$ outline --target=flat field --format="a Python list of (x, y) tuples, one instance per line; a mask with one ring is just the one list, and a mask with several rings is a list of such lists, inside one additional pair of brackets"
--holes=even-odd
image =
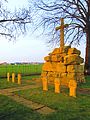
[(41, 73), (42, 67), (43, 64), (20, 64), (14, 65), (16, 64), (10, 65), (12, 64), (8, 65), (0, 65), (0, 77), (6, 77), (8, 72), (11, 74), (14, 72), (16, 74), (20, 73), (24, 76), (25, 75), (36, 74)]

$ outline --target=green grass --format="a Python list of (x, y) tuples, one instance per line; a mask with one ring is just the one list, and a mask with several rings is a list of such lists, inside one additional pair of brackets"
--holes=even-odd
[[(8, 88), (17, 87), (28, 85), (34, 85), (35, 84), (34, 80), (31, 79), (36, 78), (40, 78), (40, 76), (26, 76), (22, 77), (21, 81), (22, 81), (21, 85), (18, 85), (16, 81), (16, 83), (12, 83), (11, 80), (12, 82), (12, 78), (10, 78), (10, 83), (9, 81), (8, 83), (7, 78), (0, 79), (0, 89), (4, 89)], [(17, 78), (14, 79), (17, 81)]]
[(10, 73), (10, 76), (13, 72), (17, 75), (19, 73), (21, 73), (23, 75), (29, 75), (35, 73), (41, 73), (42, 67), (43, 64), (34, 64), (36, 65), (30, 64), (23, 64), (19, 65), (0, 65), (0, 77), (6, 77), (8, 72)]
[(86, 79), (86, 83), (81, 84), (80, 83), (79, 88), (89, 88), (90, 90), (90, 76), (86, 76), (85, 79)]
[[(57, 94), (54, 93), (54, 87), (50, 86), (49, 86), (49, 91), (45, 92), (46, 91), (42, 91), (42, 88), (37, 88), (26, 90), (16, 92), (16, 94), (18, 94), (25, 98), (29, 100), (33, 100), (32, 101), (40, 103), (50, 107), (56, 110), (56, 112), (54, 114), (47, 117), (47, 120), (90, 120), (90, 94), (86, 93), (88, 94), (82, 93), (84, 94), (78, 93), (77, 94), (77, 98), (69, 97), (68, 93), (66, 91), (63, 91), (63, 93)], [(90, 77), (85, 78), (87, 79), (87, 83), (86, 84), (82, 84), (82, 87), (80, 86), (82, 88), (85, 88), (83, 87), (90, 89)], [(66, 92), (66, 94), (64, 93)]]
[[(29, 100), (31, 100), (35, 102), (43, 104), (52, 108), (56, 110), (56, 112), (52, 114), (48, 115), (45, 116), (40, 114), (35, 111), (20, 104), (14, 101), (6, 96), (2, 95), (0, 95), (0, 120), (20, 120), (18, 119), (25, 120), (59, 120), (90, 120), (90, 94), (84, 94), (86, 93), (80, 94), (82, 93), (77, 93), (77, 98), (69, 97), (68, 94), (68, 90), (65, 90), (63, 87), (63, 92), (59, 94), (55, 94), (54, 91), (54, 86), (49, 86), (49, 91), (46, 92), (41, 89), (43, 88), (37, 88), (26, 90), (15, 92), (15, 93), (20, 95), (25, 98)], [(81, 84), (79, 87), (85, 89), (90, 89), (90, 78), (88, 75), (86, 78), (86, 83)], [(2, 87), (4, 83), (0, 83), (0, 84)], [(6, 86), (10, 86), (8, 85), (5, 83)], [(12, 85), (13, 86), (16, 84)], [(28, 77), (27, 79), (29, 79)]]
[(45, 117), (36, 112), (31, 109), (24, 106), (18, 103), (17, 103), (11, 99), (5, 96), (1, 95), (0, 96), (0, 120), (38, 120), (36, 119), (41, 120), (45, 120)]

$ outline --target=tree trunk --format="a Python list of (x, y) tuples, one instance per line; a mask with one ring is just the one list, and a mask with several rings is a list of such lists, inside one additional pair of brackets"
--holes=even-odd
[(90, 75), (90, 20), (88, 23), (88, 28), (86, 34), (86, 50), (85, 63), (85, 73), (89, 75)]

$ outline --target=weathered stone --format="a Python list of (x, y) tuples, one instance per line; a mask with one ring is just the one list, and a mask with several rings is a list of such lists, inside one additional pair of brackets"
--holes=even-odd
[(43, 68), (42, 66), (43, 71), (53, 71), (52, 63), (48, 62), (44, 63)]
[(69, 79), (66, 78), (68, 77), (62, 77), (64, 78), (60, 78), (60, 80), (61, 86), (65, 86), (68, 87)]
[(47, 76), (48, 72), (44, 71), (43, 71), (41, 75), (41, 77), (43, 77)]
[[(44, 64), (42, 68), (43, 71), (41, 75), (42, 79), (43, 77), (47, 77), (48, 81), (48, 83), (53, 84), (55, 84), (55, 78), (61, 79), (60, 80), (60, 84), (61, 86), (65, 86), (68, 87), (69, 85), (69, 81), (72, 80), (76, 80), (76, 82), (85, 82), (84, 73), (84, 67), (83, 65), (79, 65), (83, 62), (83, 58), (82, 58), (79, 56), (80, 52), (76, 49), (75, 48), (71, 49), (70, 46), (65, 47), (67, 46), (65, 46), (63, 49), (63, 52), (61, 48), (58, 48), (54, 49), (54, 51), (47, 56), (45, 58), (46, 62)], [(69, 54), (69, 55), (67, 54), (68, 52)]]
[(82, 73), (77, 73), (77, 82), (80, 83), (85, 83), (85, 81), (86, 83), (85, 78), (83, 71)]
[(67, 77), (67, 73), (63, 73), (65, 72), (61, 73), (60, 74), (60, 78), (62, 78), (65, 77), (63, 78)]
[(70, 80), (69, 83), (70, 93), (69, 91), (69, 96), (76, 97), (76, 92), (77, 84), (76, 80)]
[(67, 75), (67, 79), (72, 80), (70, 79), (77, 80), (77, 73), (73, 72), (75, 73), (68, 73)]
[(51, 56), (48, 56), (44, 57), (44, 60), (48, 62), (51, 61)]
[(15, 83), (15, 73), (12, 73), (12, 82)]
[(21, 84), (21, 74), (18, 74), (18, 84)]
[(68, 50), (72, 47), (70, 46), (64, 46), (64, 53), (68, 53)]
[(55, 48), (51, 54), (54, 55), (55, 54), (59, 54), (60, 52), (60, 48)]
[(84, 62), (84, 59), (79, 56), (80, 55), (74, 54), (70, 54), (72, 55), (68, 55), (64, 57), (64, 64), (68, 65), (69, 64), (79, 64)]
[(71, 54), (76, 54), (80, 55), (82, 53), (80, 51), (75, 48), (69, 48), (68, 51), (69, 56)]
[(57, 55), (52, 55), (51, 60), (51, 61), (56, 62), (58, 61), (58, 59)]
[(60, 93), (60, 79), (59, 78), (55, 78), (54, 82), (55, 86), (55, 93)]
[(84, 72), (84, 67), (81, 65), (68, 65), (67, 68), (67, 72)]
[(48, 77), (48, 83), (53, 84), (54, 84), (54, 81), (55, 77)]
[(42, 78), (43, 90), (47, 91), (48, 89), (48, 81), (47, 77), (44, 77)]
[(50, 72), (52, 71), (48, 72), (47, 76), (50, 77), (55, 77), (55, 76), (54, 72)]
[(63, 72), (65, 73), (66, 71), (66, 66), (62, 63), (57, 63), (56, 70), (58, 72), (64, 73)]
[(7, 73), (7, 80), (9, 83), (10, 79), (10, 73)]

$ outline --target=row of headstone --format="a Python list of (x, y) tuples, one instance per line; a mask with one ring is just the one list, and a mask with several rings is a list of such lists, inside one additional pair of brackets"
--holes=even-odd
[[(77, 84), (75, 80), (70, 80), (69, 83), (69, 96), (74, 97), (76, 97), (76, 92)], [(59, 78), (55, 78), (54, 87), (55, 85), (55, 93), (60, 93), (61, 91), (61, 84)], [(46, 78), (45, 77), (42, 81), (43, 86), (43, 90), (46, 91), (48, 91), (48, 79)]]
[(17, 77), (17, 81), (15, 78), (15, 73), (12, 73), (12, 81), (10, 78), (10, 73), (7, 73), (7, 81), (9, 82), (21, 84), (21, 74), (18, 74)]

